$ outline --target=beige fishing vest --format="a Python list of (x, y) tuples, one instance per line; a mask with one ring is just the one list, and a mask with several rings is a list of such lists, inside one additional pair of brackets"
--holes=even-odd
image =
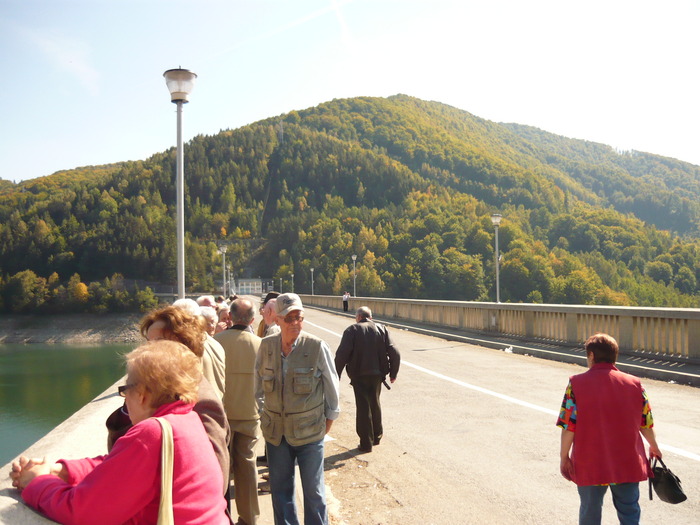
[(261, 356), (259, 372), (262, 380), (264, 395), (264, 403), (261, 418), (261, 426), (264, 438), (273, 445), (278, 446), (283, 436), (290, 445), (297, 446), (319, 441), (324, 438), (326, 425), (324, 403), (323, 382), (317, 367), (321, 350), (321, 340), (312, 335), (302, 331), (297, 340), (294, 350), (286, 357), (287, 367), (286, 377), (282, 378), (281, 335), (277, 334), (264, 338), (259, 349)]

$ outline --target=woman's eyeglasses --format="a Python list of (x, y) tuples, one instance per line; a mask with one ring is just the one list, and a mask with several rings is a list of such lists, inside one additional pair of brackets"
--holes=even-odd
[(130, 388), (131, 388), (137, 385), (134, 384), (125, 384), (127, 385), (122, 385), (118, 387), (118, 393), (121, 397), (125, 397), (126, 395), (126, 391)]

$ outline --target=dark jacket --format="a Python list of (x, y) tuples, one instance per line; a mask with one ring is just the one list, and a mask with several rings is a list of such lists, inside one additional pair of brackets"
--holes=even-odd
[(388, 376), (392, 379), (396, 378), (400, 364), (400, 354), (393, 344), (386, 328), (369, 319), (365, 319), (348, 327), (344, 332), (335, 357), (335, 366), (340, 378), (343, 369), (347, 367), (348, 376), (352, 379), (359, 376), (374, 375)]

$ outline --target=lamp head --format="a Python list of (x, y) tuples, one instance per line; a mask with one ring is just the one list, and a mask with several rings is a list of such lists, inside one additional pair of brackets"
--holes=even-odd
[(502, 215), (500, 214), (492, 214), (491, 219), (492, 223), (494, 226), (498, 226), (500, 223), (502, 219)]
[(194, 85), (194, 81), (197, 77), (196, 74), (186, 69), (181, 69), (180, 68), (167, 70), (163, 75), (165, 78), (167, 86), (171, 94), (171, 101), (175, 103), (179, 102), (188, 103), (188, 95), (192, 92)]

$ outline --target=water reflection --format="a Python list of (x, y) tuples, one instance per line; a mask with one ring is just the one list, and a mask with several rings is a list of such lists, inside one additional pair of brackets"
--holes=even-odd
[(36, 344), (18, 345), (8, 344), (0, 346), (0, 465), (4, 465), (103, 391), (123, 375), (124, 369), (122, 356), (133, 347), (128, 345), (77, 346), (58, 344)]

